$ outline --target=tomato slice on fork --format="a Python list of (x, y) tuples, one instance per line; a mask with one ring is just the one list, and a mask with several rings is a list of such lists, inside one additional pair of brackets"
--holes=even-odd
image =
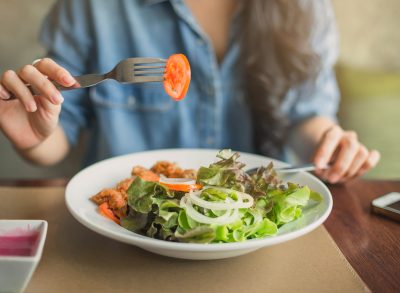
[(182, 100), (185, 96), (189, 87), (191, 76), (191, 71), (189, 62), (185, 55), (181, 54), (174, 54), (169, 57), (166, 64), (166, 70), (164, 76), (164, 82), (163, 82), (165, 90), (169, 96), (173, 99), (177, 101)]

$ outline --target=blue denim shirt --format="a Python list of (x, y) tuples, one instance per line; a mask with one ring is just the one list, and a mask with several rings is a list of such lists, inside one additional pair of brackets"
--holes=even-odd
[[(98, 86), (87, 89), (76, 90), (63, 93), (65, 99), (60, 118), (60, 123), (71, 145), (76, 145), (82, 129), (91, 129), (86, 164), (109, 157), (138, 151), (162, 148), (190, 147), (209, 148), (230, 148), (240, 151), (254, 152), (251, 114), (245, 101), (240, 81), (240, 73), (236, 63), (239, 53), (239, 45), (235, 38), (235, 22), (231, 28), (229, 47), (222, 63), (218, 64), (211, 42), (203, 32), (183, 0), (68, 0), (59, 0), (53, 7), (43, 25), (41, 40), (48, 51), (48, 55), (75, 75), (109, 72), (121, 59), (132, 57), (158, 57), (165, 58), (175, 53), (183, 53), (188, 57), (192, 71), (192, 80), (187, 96), (183, 101), (175, 102), (167, 96), (161, 84), (123, 85), (110, 80)], [(318, 78), (289, 91), (282, 105), (282, 110), (289, 118), (293, 125), (303, 120), (317, 115), (335, 118), (339, 97), (332, 67), (337, 57), (337, 38), (332, 10), (328, 0), (313, 1), (318, 18), (312, 40), (315, 50), (322, 58), (323, 66)]]

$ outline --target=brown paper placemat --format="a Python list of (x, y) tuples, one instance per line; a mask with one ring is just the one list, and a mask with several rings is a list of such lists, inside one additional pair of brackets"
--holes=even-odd
[(78, 223), (68, 212), (64, 202), (64, 188), (5, 188), (0, 190), (0, 219), (43, 219), (49, 222), (48, 232), (42, 259), (25, 292), (153, 292), (308, 292), (369, 292), (369, 290), (344, 257), (323, 226), (300, 238), (281, 244), (261, 249), (246, 255), (229, 259), (206, 261), (194, 261), (174, 259), (152, 254), (134, 246), (121, 243), (97, 234)]

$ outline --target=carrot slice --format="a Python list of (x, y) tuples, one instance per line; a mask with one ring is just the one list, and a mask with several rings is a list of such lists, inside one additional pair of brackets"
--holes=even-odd
[(166, 71), (164, 75), (164, 87), (167, 94), (177, 101), (182, 100), (185, 96), (188, 90), (191, 78), (191, 71), (189, 62), (185, 55), (181, 54), (174, 54), (169, 57), (166, 64)]
[(161, 182), (160, 184), (166, 187), (171, 190), (176, 191), (188, 192), (192, 190), (198, 190), (202, 188), (202, 186), (198, 184), (170, 184)]
[(113, 221), (119, 225), (120, 225), (120, 220), (117, 218), (109, 207), (108, 203), (106, 202), (105, 202), (101, 204), (98, 209), (99, 209), (100, 214), (109, 219)]

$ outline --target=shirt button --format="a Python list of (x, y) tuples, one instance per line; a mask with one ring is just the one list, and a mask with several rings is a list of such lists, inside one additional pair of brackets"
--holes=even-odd
[(214, 141), (215, 140), (211, 137), (208, 137), (207, 139), (207, 143), (209, 146), (213, 145)]
[(132, 107), (135, 106), (136, 102), (136, 101), (135, 97), (131, 96), (129, 96), (127, 102), (128, 107)]

